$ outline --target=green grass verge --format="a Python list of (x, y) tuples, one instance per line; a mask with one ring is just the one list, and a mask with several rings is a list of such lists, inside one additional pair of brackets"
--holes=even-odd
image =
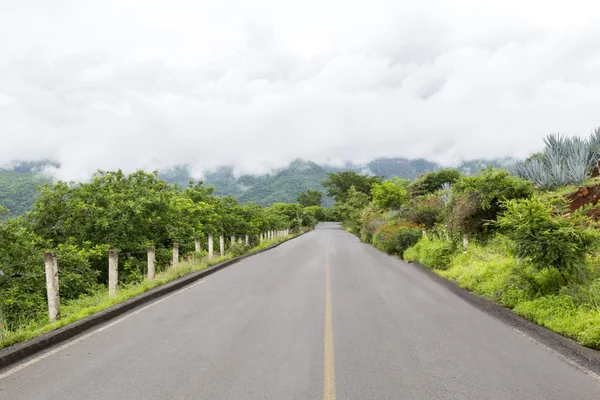
[[(206, 259), (193, 263), (182, 262), (175, 268), (170, 268), (156, 275), (154, 280), (148, 280), (118, 288), (117, 297), (108, 298), (108, 292), (106, 288), (91, 295), (61, 304), (61, 319), (51, 324), (47, 319), (40, 321), (33, 321), (26, 327), (17, 331), (0, 331), (0, 349), (22, 342), (26, 341), (56, 329), (80, 320), (129, 299), (191, 273), (205, 269), (220, 262), (234, 258), (234, 255), (227, 254), (223, 257), (219, 257), (211, 260)], [(293, 234), (285, 237), (269, 240), (249, 250), (246, 254), (252, 254), (274, 244), (279, 243), (299, 235)]]
[(573, 283), (568, 287), (564, 287), (559, 273), (552, 269), (537, 271), (525, 262), (517, 260), (509, 250), (513, 243), (500, 236), (484, 246), (472, 243), (467, 252), (458, 246), (454, 246), (454, 251), (449, 253), (452, 244), (440, 239), (422, 238), (417, 245), (407, 250), (403, 255), (407, 261), (416, 261), (430, 268), (439, 275), (480, 296), (512, 309), (515, 313), (524, 317), (531, 321), (574, 339), (580, 344), (591, 348), (600, 349), (600, 265), (597, 260), (590, 259), (590, 268), (587, 279), (579, 284)]

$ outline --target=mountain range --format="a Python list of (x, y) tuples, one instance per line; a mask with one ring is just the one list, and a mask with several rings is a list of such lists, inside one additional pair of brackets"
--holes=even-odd
[[(235, 177), (232, 166), (223, 166), (205, 174), (204, 181), (205, 185), (214, 187), (217, 195), (224, 196), (231, 195), (243, 203), (253, 202), (266, 206), (278, 202), (295, 202), (298, 194), (308, 189), (323, 191), (321, 182), (327, 178), (327, 172), (351, 171), (381, 176), (385, 178), (396, 177), (413, 179), (421, 174), (441, 169), (440, 165), (424, 159), (386, 158), (378, 158), (366, 164), (347, 163), (341, 166), (320, 165), (313, 162), (299, 159), (291, 162), (288, 166), (263, 175), (246, 175)], [(8, 168), (0, 169), (0, 205), (9, 209), (9, 215), (19, 215), (29, 210), (35, 200), (37, 186), (52, 182), (52, 178), (42, 173), (45, 166), (59, 166), (55, 163), (46, 161), (44, 162), (20, 162)], [(469, 175), (489, 166), (506, 167), (512, 163), (512, 159), (498, 159), (494, 160), (475, 160), (464, 162), (457, 167), (463, 174)], [(160, 177), (171, 183), (177, 182), (185, 187), (192, 180), (189, 166), (182, 165), (159, 173)], [(330, 207), (333, 203), (332, 199), (324, 197), (324, 205)]]

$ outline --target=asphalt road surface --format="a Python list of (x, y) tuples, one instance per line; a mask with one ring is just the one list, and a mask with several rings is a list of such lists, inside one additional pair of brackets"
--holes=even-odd
[(358, 399), (491, 399), (600, 400), (600, 381), (561, 359), (553, 352), (466, 302), (416, 268), (380, 252), (340, 229), (337, 224), (321, 224), (316, 230), (270, 251), (246, 259), (178, 292), (112, 322), (15, 370), (0, 371), (0, 400), (25, 399), (277, 399)]

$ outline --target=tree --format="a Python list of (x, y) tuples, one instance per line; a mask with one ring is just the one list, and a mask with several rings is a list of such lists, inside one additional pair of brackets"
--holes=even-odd
[(347, 201), (343, 202), (336, 202), (334, 210), (346, 226), (358, 233), (359, 230), (362, 211), (369, 203), (369, 196), (366, 194), (357, 190), (352, 185), (348, 191)]
[(410, 184), (410, 190), (412, 197), (415, 197), (430, 194), (440, 190), (445, 183), (453, 184), (461, 178), (461, 173), (456, 169), (443, 169), (436, 172), (430, 172), (420, 176)]
[(444, 208), (444, 203), (438, 194), (428, 194), (430, 195), (420, 196), (410, 199), (407, 205), (402, 212), (402, 217), (409, 221), (429, 229), (442, 220)]
[(580, 277), (587, 263), (586, 256), (597, 244), (597, 235), (592, 228), (584, 227), (588, 221), (581, 214), (577, 214), (567, 217), (552, 214), (552, 207), (538, 198), (528, 199), (510, 200), (504, 204), (506, 211), (499, 218), (497, 224), (507, 236), (514, 240), (516, 244), (516, 255), (521, 258), (528, 259), (537, 270), (549, 268), (555, 268), (560, 272), (565, 284), (568, 284), (568, 277)]
[(394, 210), (398, 210), (405, 204), (408, 199), (408, 190), (409, 180), (401, 179), (396, 177), (396, 178), (373, 184), (371, 192), (374, 204), (378, 209), (387, 211)]
[(372, 186), (376, 183), (380, 183), (383, 179), (381, 177), (362, 175), (352, 172), (342, 172), (338, 173), (328, 173), (328, 179), (321, 184), (326, 188), (328, 196), (333, 197), (336, 202), (345, 202), (348, 198), (350, 188), (353, 187), (355, 191), (365, 194), (370, 200)]
[(323, 194), (319, 191), (309, 189), (305, 191), (298, 194), (297, 198), (297, 202), (304, 207), (315, 206), (321, 206)]
[(446, 219), (447, 224), (451, 230), (466, 233), (472, 233), (484, 235), (494, 230), (494, 226), (489, 224), (497, 219), (498, 214), (505, 210), (505, 200), (529, 198), (534, 194), (533, 186), (530, 182), (511, 175), (506, 171), (491, 167), (476, 176), (463, 177), (453, 185), (451, 197), (449, 204), (449, 212)]

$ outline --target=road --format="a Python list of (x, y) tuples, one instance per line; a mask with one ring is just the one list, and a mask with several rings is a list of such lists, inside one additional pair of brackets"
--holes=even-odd
[(320, 224), (316, 230), (269, 251), (246, 259), (149, 306), (136, 311), (32, 362), (22, 369), (0, 372), (0, 399), (295, 399), (355, 399), (359, 400), (408, 399), (557, 399), (600, 399), (600, 382), (560, 358), (554, 353), (466, 302), (416, 268), (366, 245), (334, 224)]

